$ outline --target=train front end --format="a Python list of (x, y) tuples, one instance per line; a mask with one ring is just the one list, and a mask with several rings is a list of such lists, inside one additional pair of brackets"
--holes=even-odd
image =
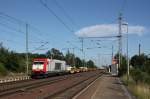
[(32, 72), (31, 77), (34, 78), (40, 77), (44, 77), (46, 72), (46, 66), (48, 62), (47, 63), (47, 59), (43, 58), (37, 58), (39, 59), (34, 59), (32, 65)]

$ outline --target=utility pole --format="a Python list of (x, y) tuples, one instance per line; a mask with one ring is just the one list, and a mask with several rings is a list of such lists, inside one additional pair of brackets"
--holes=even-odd
[(129, 58), (128, 49), (129, 51), (128, 44), (128, 23), (127, 24), (126, 22), (121, 25), (125, 25), (127, 28), (127, 32), (126, 36), (127, 34), (126, 40), (127, 38), (127, 50), (126, 48), (127, 54), (127, 84), (129, 80), (129, 73), (130, 69), (129, 64)]
[(100, 57), (101, 56), (98, 52), (98, 62), (99, 66), (101, 66), (101, 62)]
[(111, 63), (113, 60), (113, 44), (112, 47), (112, 60)]
[(119, 50), (119, 69), (121, 65), (121, 59), (122, 61), (121, 57), (122, 53), (122, 16), (121, 12), (118, 19), (119, 25), (119, 33), (118, 38), (119, 38), (118, 42)]
[(27, 76), (29, 72), (28, 71), (29, 66), (28, 68), (29, 64), (28, 49), (28, 24), (26, 24), (26, 72)]
[(73, 62), (74, 68), (76, 64), (75, 63), (75, 56), (74, 52), (75, 48), (73, 48)]
[(83, 67), (85, 67), (84, 61), (86, 60), (84, 60), (85, 56), (84, 53), (85, 55), (84, 50), (84, 40), (82, 36), (81, 40), (82, 46), (81, 50), (83, 55)]
[(139, 44), (139, 57), (141, 54), (141, 44)]
[(1, 41), (0, 44), (0, 48), (2, 48), (3, 43)]
[(129, 81), (129, 80), (130, 75), (129, 77), (130, 73), (129, 71), (130, 71), (129, 59), (129, 56), (128, 51), (129, 53), (128, 42), (128, 23), (127, 25), (127, 81)]

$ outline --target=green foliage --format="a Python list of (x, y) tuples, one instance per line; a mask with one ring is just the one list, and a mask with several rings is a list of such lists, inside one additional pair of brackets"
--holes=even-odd
[(138, 69), (132, 69), (131, 72), (132, 77), (135, 82), (138, 83), (138, 80), (139, 82), (142, 78), (142, 74), (140, 70)]
[(24, 71), (24, 67), (23, 62), (25, 60), (23, 56), (21, 55), (23, 54), (16, 53), (12, 51), (10, 51), (2, 46), (0, 48), (0, 63), (2, 64), (1, 67), (1, 72), (5, 72), (4, 73), (7, 71), (19, 72), (23, 72)]
[(144, 71), (148, 73), (150, 76), (150, 58), (148, 59), (144, 62)]
[(134, 81), (137, 83), (139, 82), (146, 83), (150, 84), (150, 77), (148, 73), (144, 72), (137, 68), (135, 68), (131, 70), (131, 75)]
[(130, 62), (133, 67), (132, 72), (131, 70), (132, 77), (136, 82), (140, 82), (149, 83), (150, 85), (150, 58), (147, 56), (143, 54), (139, 55), (141, 56), (137, 55), (136, 55), (132, 57)]
[(59, 49), (52, 48), (51, 50), (47, 51), (46, 56), (49, 58), (57, 59), (61, 60), (65, 60), (64, 59), (63, 53), (58, 50)]
[(90, 68), (95, 68), (94, 62), (91, 60), (90, 59), (87, 63), (87, 67)]
[(126, 75), (123, 75), (121, 78), (124, 83), (127, 83), (127, 86), (130, 91), (136, 98), (137, 99), (150, 99), (149, 96), (150, 98), (150, 92), (149, 87), (150, 89), (150, 84), (146, 84), (145, 82), (141, 82), (137, 83), (132, 79), (128, 79), (130, 80), (128, 82), (127, 79)]
[(75, 58), (75, 63), (77, 68), (81, 67), (83, 64), (82, 65), (82, 60), (78, 57)]
[(21, 68), (22, 70), (21, 63), (21, 58), (18, 56), (19, 55), (13, 52), (8, 53), (10, 54), (8, 58), (6, 64), (5, 62), (5, 67), (9, 70), (11, 70), (17, 72), (22, 71)]
[(141, 56), (137, 55), (136, 55), (132, 57), (130, 62), (133, 67), (143, 69), (143, 68), (145, 61), (149, 58), (143, 54), (139, 55)]
[[(25, 72), (26, 66), (26, 54), (24, 53), (18, 53), (11, 51), (9, 51), (9, 50), (5, 48), (1, 45), (0, 48), (0, 75), (6, 75), (7, 73), (7, 71), (20, 73), (21, 72)], [(79, 57), (75, 57), (75, 55), (69, 52), (65, 55), (65, 58), (63, 54), (63, 53), (58, 50), (59, 49), (52, 48), (52, 49), (48, 51), (44, 54), (36, 54), (28, 53), (29, 59), (29, 71), (31, 71), (32, 63), (33, 59), (36, 58), (51, 58), (61, 60), (65, 60), (68, 65), (72, 66), (76, 65), (75, 66), (78, 68), (82, 66), (83, 66), (83, 62)], [(85, 62), (87, 61), (84, 61), (85, 65), (87, 63), (89, 67), (93, 67), (95, 66), (93, 61), (89, 60), (91, 61)]]
[[(121, 56), (121, 64), (119, 68), (118, 67), (119, 73), (118, 75), (121, 76), (126, 73), (127, 69), (127, 64), (126, 57), (122, 55)], [(115, 56), (115, 59), (119, 59), (119, 54), (118, 52)]]
[(7, 74), (7, 70), (6, 69), (2, 63), (0, 63), (0, 75), (5, 76)]
[(69, 50), (65, 56), (65, 60), (67, 64), (73, 66), (75, 62), (75, 55), (71, 53), (70, 54)]

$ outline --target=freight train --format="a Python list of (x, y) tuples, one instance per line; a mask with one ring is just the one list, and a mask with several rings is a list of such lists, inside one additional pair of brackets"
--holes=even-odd
[(66, 62), (61, 60), (52, 59), (44, 58), (36, 58), (35, 60), (34, 58), (32, 65), (32, 69), (31, 78), (40, 77), (46, 77), (54, 75), (66, 74), (67, 72), (68, 74)]
[(96, 68), (95, 68), (79, 67), (79, 68), (68, 66), (70, 65), (66, 65), (66, 62), (61, 60), (52, 59), (44, 58), (36, 58), (35, 60), (34, 58), (32, 65), (32, 69), (31, 78), (36, 78), (43, 77), (41, 78), (45, 77), (44, 78), (51, 76), (58, 75), (67, 74), (72, 73), (70, 74), (75, 73), (84, 72), (96, 70)]

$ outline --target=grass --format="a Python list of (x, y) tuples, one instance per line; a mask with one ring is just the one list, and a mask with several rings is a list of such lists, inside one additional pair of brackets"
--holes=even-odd
[(122, 78), (121, 76), (121, 78), (123, 81), (127, 86), (127, 87), (132, 94), (138, 99), (150, 99), (150, 85), (143, 83), (134, 83), (136, 82), (132, 80), (130, 76), (130, 78), (127, 84), (127, 78), (125, 74)]

